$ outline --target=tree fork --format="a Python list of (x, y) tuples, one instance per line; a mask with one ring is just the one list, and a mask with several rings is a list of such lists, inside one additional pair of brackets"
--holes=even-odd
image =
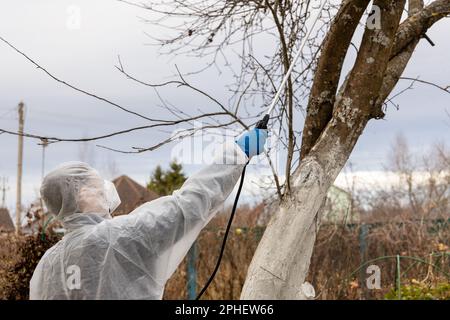
[[(318, 216), (328, 189), (346, 162), (357, 140), (371, 116), (372, 107), (379, 92), (389, 59), (395, 33), (398, 27), (405, 1), (375, 1), (384, 15), (380, 30), (371, 30), (366, 28), (358, 57), (348, 79), (347, 85), (340, 98), (336, 100), (332, 118), (314, 146), (293, 175), (293, 195), (284, 199), (278, 211), (271, 219), (261, 240), (248, 270), (247, 278), (241, 295), (242, 299), (297, 299), (305, 297), (299, 288), (306, 278), (316, 234), (316, 226), (320, 221)], [(368, 62), (367, 57), (372, 57), (374, 61)]]

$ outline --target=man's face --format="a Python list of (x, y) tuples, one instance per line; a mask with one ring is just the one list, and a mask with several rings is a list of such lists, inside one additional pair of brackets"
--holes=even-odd
[(96, 213), (100, 214), (109, 215), (109, 209), (107, 204), (106, 197), (104, 189), (104, 181), (99, 177), (92, 177), (85, 185), (80, 188), (78, 196), (78, 205), (81, 213)]

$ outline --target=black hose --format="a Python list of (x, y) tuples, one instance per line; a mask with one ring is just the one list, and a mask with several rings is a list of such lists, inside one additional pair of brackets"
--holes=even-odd
[(248, 163), (244, 167), (242, 173), (240, 182), (234, 202), (230, 217), (227, 226), (222, 244), (219, 256), (214, 270), (207, 282), (196, 298), (196, 300), (199, 300), (207, 289), (213, 280), (220, 266), (223, 255), (225, 249), (226, 243), (236, 211), (243, 184), (245, 177), (246, 168)]

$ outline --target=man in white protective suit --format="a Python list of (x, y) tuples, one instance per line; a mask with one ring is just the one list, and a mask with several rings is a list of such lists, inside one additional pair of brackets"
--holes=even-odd
[(121, 202), (113, 184), (102, 179), (97, 171), (85, 163), (77, 162), (64, 163), (52, 171), (45, 177), (41, 187), (41, 195), (49, 212), (55, 214), (62, 223), (66, 231), (64, 237), (46, 252), (35, 269), (30, 284), (30, 299), (162, 299), (165, 284), (176, 269), (201, 231), (211, 219), (232, 191), (240, 177), (244, 167), (251, 157), (262, 152), (267, 136), (267, 130), (253, 129), (245, 133), (235, 141), (224, 144), (221, 152), (217, 154), (215, 161), (187, 179), (183, 186), (171, 195), (160, 198), (142, 205), (129, 214), (112, 218), (111, 214)]

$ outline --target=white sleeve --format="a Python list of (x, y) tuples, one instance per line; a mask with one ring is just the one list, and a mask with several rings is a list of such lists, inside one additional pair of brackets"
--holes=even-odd
[(32, 300), (39, 300), (43, 299), (41, 290), (42, 288), (42, 271), (43, 273), (42, 266), (43, 262), (41, 257), (40, 261), (37, 265), (30, 280), (29, 293), (29, 299)]
[(176, 269), (201, 231), (211, 219), (230, 194), (240, 177), (248, 158), (235, 142), (223, 145), (222, 151), (217, 154), (214, 162), (188, 178), (181, 188), (172, 194), (141, 205), (127, 216), (114, 218), (111, 222), (116, 227), (122, 227), (127, 229), (134, 242), (138, 241), (148, 250), (147, 254), (155, 258), (154, 264), (149, 271), (157, 278), (168, 279)]

